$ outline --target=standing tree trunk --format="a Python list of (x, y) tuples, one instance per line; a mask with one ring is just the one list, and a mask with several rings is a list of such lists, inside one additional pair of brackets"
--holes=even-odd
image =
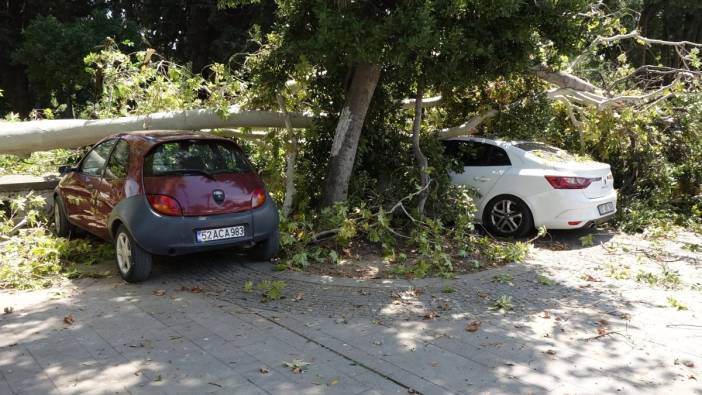
[(419, 172), (422, 192), (418, 195), (417, 209), (419, 217), (423, 217), (425, 204), (428, 197), (428, 190), (427, 186), (430, 181), (429, 175), (427, 172), (428, 163), (427, 159), (421, 150), (420, 143), (420, 134), (422, 119), (422, 104), (424, 89), (424, 83), (421, 78), (418, 83), (415, 102), (415, 112), (412, 135), (412, 143), (414, 156), (416, 161), (416, 165)]
[(295, 182), (295, 167), (298, 150), (298, 140), (294, 133), (294, 132), (291, 120), (285, 104), (285, 100), (281, 93), (277, 93), (277, 100), (280, 110), (284, 115), (285, 126), (287, 130), (290, 139), (289, 144), (286, 144), (286, 169), (285, 174), (286, 178), (285, 185), (285, 193), (283, 205), (283, 216), (287, 218), (292, 210), (294, 199), (296, 193)]
[(335, 132), (327, 173), (325, 193), (322, 204), (326, 207), (331, 206), (335, 203), (347, 200), (349, 183), (352, 172), (359, 140), (362, 128), (368, 108), (381, 73), (380, 66), (366, 63), (362, 63), (355, 67), (351, 81)]

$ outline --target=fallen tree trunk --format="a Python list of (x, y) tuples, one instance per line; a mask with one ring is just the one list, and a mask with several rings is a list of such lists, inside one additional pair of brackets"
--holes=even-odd
[[(243, 110), (238, 106), (231, 106), (224, 118), (213, 109), (200, 109), (158, 113), (109, 119), (89, 120), (71, 119), (0, 123), (0, 154), (18, 154), (60, 148), (73, 148), (92, 144), (102, 138), (113, 134), (147, 130), (193, 130), (242, 127), (263, 128), (275, 127), (280, 128), (285, 127), (285, 115), (279, 112)], [(298, 113), (289, 113), (290, 121), (293, 128), (306, 128), (312, 125), (314, 117)]]

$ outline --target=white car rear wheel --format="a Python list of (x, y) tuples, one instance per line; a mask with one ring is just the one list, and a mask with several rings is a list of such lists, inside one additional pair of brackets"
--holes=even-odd
[(490, 233), (497, 236), (508, 237), (522, 237), (532, 230), (533, 226), (532, 214), (527, 206), (521, 199), (508, 195), (503, 195), (495, 198), (490, 201), (485, 208), (483, 218), (483, 224)]

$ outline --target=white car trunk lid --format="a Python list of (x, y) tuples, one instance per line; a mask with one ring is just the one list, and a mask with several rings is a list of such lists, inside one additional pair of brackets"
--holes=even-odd
[(613, 180), (610, 165), (604, 163), (592, 161), (566, 161), (554, 163), (554, 162), (549, 163), (554, 170), (578, 177), (585, 177), (591, 179), (591, 184), (586, 188), (582, 190), (584, 194), (587, 198), (593, 199), (605, 196), (613, 191)]

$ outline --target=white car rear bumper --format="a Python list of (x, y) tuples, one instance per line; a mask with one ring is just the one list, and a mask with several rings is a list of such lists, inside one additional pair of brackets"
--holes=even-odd
[[(535, 227), (544, 226), (548, 229), (577, 229), (585, 227), (597, 222), (609, 220), (616, 212), (617, 194), (616, 190), (612, 190), (608, 195), (592, 199), (585, 197), (580, 190), (561, 190), (538, 195), (528, 201), (533, 213)], [(614, 206), (614, 211), (601, 215), (598, 209), (599, 206), (611, 202)]]

